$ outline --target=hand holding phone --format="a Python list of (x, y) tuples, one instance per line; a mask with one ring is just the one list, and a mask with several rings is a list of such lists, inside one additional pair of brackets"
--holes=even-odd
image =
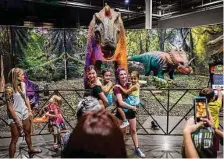
[(201, 118), (208, 118), (208, 106), (206, 97), (198, 97), (194, 98), (194, 109), (195, 107), (194, 111), (195, 109), (194, 113), (195, 119), (195, 123), (200, 121)]

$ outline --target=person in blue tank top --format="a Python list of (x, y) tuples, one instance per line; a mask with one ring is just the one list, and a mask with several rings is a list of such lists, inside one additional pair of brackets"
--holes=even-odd
[(106, 97), (107, 97), (108, 103), (106, 106), (110, 106), (113, 102), (113, 84), (111, 80), (111, 71), (109, 69), (103, 70), (102, 73), (103, 87), (102, 85), (103, 91), (104, 92)]

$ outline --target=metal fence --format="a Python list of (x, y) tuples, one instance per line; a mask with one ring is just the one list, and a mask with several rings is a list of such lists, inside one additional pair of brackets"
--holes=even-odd
[[(140, 93), (141, 104), (137, 113), (137, 127), (139, 135), (182, 135), (182, 131), (184, 119), (185, 119), (193, 115), (194, 108), (193, 103), (193, 97), (198, 95), (200, 89), (141, 89)], [(62, 108), (62, 113), (66, 123), (68, 129), (73, 129), (75, 126), (77, 121), (76, 116), (76, 108), (80, 99), (84, 98), (84, 93), (89, 92), (89, 90), (81, 89), (64, 89), (66, 90), (61, 89), (59, 90), (46, 90), (38, 91), (40, 98), (39, 105), (34, 114), (34, 118), (38, 116), (41, 109), (47, 105), (50, 98), (55, 94), (60, 96), (63, 100)], [(0, 138), (10, 138), (10, 130), (7, 121), (7, 109), (5, 103), (4, 98), (0, 98), (0, 131), (1, 133)], [(35, 130), (35, 135), (44, 135), (50, 133), (46, 130), (47, 126), (47, 123), (34, 124)], [(159, 129), (155, 131), (151, 127), (150, 123), (151, 121), (155, 122)], [(108, 108), (113, 114), (116, 110), (116, 106), (114, 105)], [(222, 125), (219, 126), (223, 129)]]

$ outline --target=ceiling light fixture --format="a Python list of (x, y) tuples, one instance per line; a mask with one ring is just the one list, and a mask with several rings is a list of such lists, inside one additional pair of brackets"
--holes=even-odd
[(129, 0), (125, 0), (125, 4), (129, 4)]

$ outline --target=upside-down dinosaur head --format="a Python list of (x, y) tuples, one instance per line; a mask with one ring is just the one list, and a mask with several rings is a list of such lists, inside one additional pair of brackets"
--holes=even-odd
[(105, 6), (103, 10), (98, 13), (95, 14), (93, 18), (93, 22), (95, 23), (94, 27), (94, 31), (96, 42), (96, 43), (100, 45), (102, 53), (104, 58), (108, 60), (112, 59), (114, 56), (118, 41), (119, 41), (120, 34), (120, 30), (122, 23), (121, 17), (120, 13), (116, 12), (108, 6)]
[(172, 47), (171, 52), (170, 50), (170, 55), (173, 61), (176, 65), (177, 67), (177, 71), (184, 74), (189, 74), (193, 72), (193, 70), (190, 66), (190, 64), (194, 58), (189, 61), (188, 58), (187, 53), (181, 48), (176, 47)]

